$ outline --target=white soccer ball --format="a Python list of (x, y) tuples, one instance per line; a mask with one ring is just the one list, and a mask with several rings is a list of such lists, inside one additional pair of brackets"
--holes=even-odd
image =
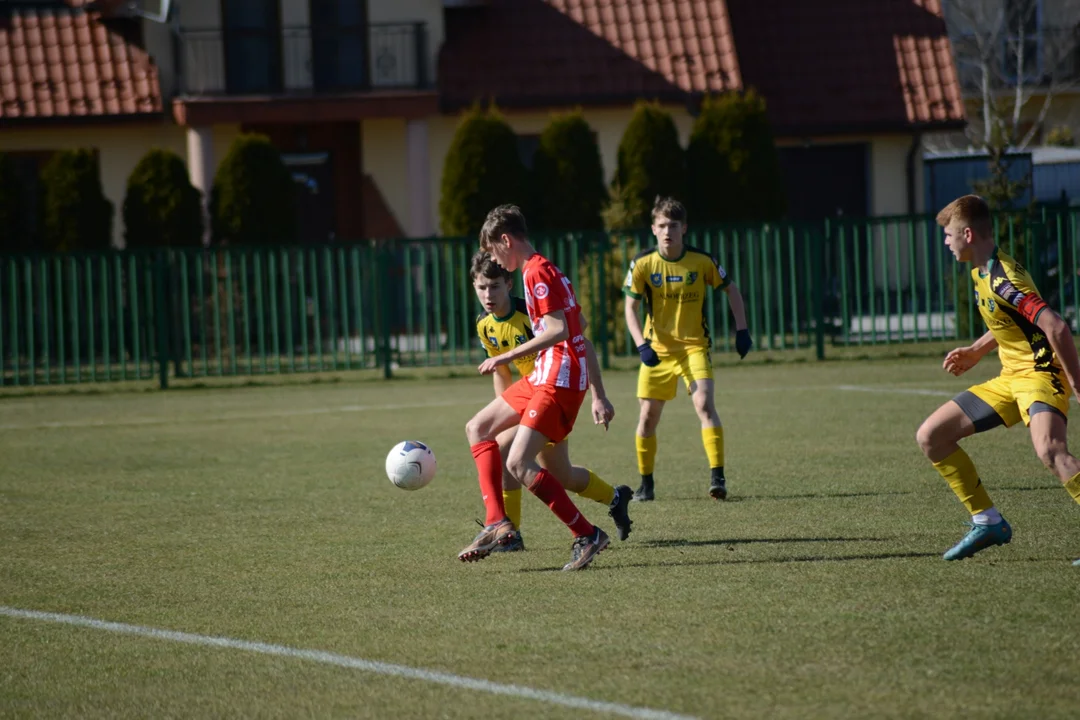
[(424, 487), (429, 484), (436, 474), (437, 466), (436, 459), (431, 449), (426, 445), (417, 441), (404, 441), (394, 446), (386, 458), (386, 472), (389, 479), (395, 486), (407, 490), (416, 490)]

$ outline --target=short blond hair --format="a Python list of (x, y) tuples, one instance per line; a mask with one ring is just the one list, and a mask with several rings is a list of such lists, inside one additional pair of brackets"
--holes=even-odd
[(989, 206), (983, 198), (977, 195), (969, 194), (956, 199), (944, 207), (938, 214), (936, 218), (937, 223), (943, 228), (947, 228), (951, 225), (958, 224), (965, 228), (970, 228), (977, 234), (988, 237), (992, 231), (992, 221)]

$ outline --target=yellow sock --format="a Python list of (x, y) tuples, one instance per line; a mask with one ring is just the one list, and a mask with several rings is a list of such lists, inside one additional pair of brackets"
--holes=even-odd
[(935, 468), (949, 484), (956, 495), (971, 515), (986, 511), (991, 508), (993, 504), (983, 486), (972, 461), (963, 449), (959, 448), (943, 460), (933, 464)]
[(657, 436), (646, 437), (635, 436), (639, 472), (642, 475), (649, 475), (653, 473), (655, 458), (657, 450)]
[(615, 496), (615, 491), (614, 487), (607, 483), (589, 469), (589, 481), (587, 487), (583, 490), (576, 493), (583, 497), (605, 505), (610, 505)]
[(508, 518), (516, 528), (521, 528), (521, 487), (513, 490), (503, 489), (503, 496), (504, 508)]
[(1080, 504), (1080, 474), (1073, 477), (1065, 484), (1065, 488), (1076, 502)]
[(714, 428), (702, 428), (701, 433), (703, 443), (708, 459), (710, 468), (722, 468), (724, 465), (724, 450), (723, 429), (721, 425)]

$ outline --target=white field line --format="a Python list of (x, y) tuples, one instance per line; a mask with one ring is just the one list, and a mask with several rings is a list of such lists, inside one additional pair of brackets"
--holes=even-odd
[(594, 700), (586, 698), (516, 685), (504, 684), (442, 672), (374, 661), (322, 651), (302, 649), (223, 637), (200, 635), (100, 620), (88, 617), (19, 609), (0, 605), (0, 616), (76, 626), (115, 633), (145, 637), (200, 646), (225, 648), (266, 655), (286, 657), (342, 667), (380, 675), (412, 679), (455, 688), (531, 700), (559, 706), (646, 720), (695, 720), (691, 717), (665, 711)]
[(871, 386), (839, 385), (836, 389), (846, 391), (865, 392), (879, 394), (899, 394), (928, 396), (953, 397), (958, 393), (954, 390), (939, 390), (919, 388), (903, 388)]
[(127, 420), (82, 420), (49, 422), (26, 424), (1, 424), (0, 430), (28, 430), (70, 428), (138, 426), (193, 423), (226, 422), (241, 420), (255, 420), (269, 418), (277, 418), (374, 411), (444, 407), (460, 405), (462, 401), (441, 401), (436, 402), (405, 404), (353, 405), (333, 407), (242, 413), (231, 413), (209, 416), (193, 416), (188, 419), (157, 417), (135, 418)]
[[(159, 417), (134, 418), (126, 420), (79, 420), (18, 424), (0, 424), (0, 430), (37, 430), (58, 429), (166, 425), (192, 423), (227, 422), (242, 420), (252, 420), (362, 412), (461, 406), (466, 401), (440, 401), (424, 403), (358, 405), (244, 413), (229, 413), (212, 416), (200, 416), (183, 419)], [(785, 386), (750, 388), (728, 388), (721, 385), (715, 391), (720, 395), (835, 390), (893, 394), (906, 394), (951, 397), (957, 394), (952, 391), (912, 388), (843, 385)]]

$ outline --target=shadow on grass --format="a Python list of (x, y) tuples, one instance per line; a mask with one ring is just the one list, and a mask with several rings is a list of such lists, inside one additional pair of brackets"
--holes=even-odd
[[(804, 493), (777, 495), (731, 495), (724, 501), (716, 504), (726, 504), (750, 501), (776, 501), (851, 498), (899, 496), (916, 494), (912, 491), (867, 491), (863, 492), (838, 492)], [(703, 495), (694, 495), (692, 496), (675, 496), (663, 498), (665, 502), (675, 502), (702, 503)]]
[(825, 537), (803, 538), (788, 537), (790, 538), (753, 538), (697, 540), (675, 539), (647, 540), (637, 544), (641, 546), (655, 548), (686, 547), (717, 546), (728, 546), (744, 544), (772, 544), (825, 542), (881, 542), (893, 540), (893, 538), (865, 537)]
[[(805, 556), (801, 557), (715, 560), (697, 561), (659, 561), (652, 563), (626, 563), (613, 566), (603, 565), (592, 565), (588, 569), (592, 571), (615, 571), (636, 568), (739, 565), (745, 564), (758, 565), (824, 562), (837, 562), (923, 558), (940, 558), (940, 552), (895, 552), (893, 553), (837, 555), (833, 556)], [(516, 571), (523, 573), (561, 572), (561, 568), (523, 568)]]
[(821, 499), (898, 496), (915, 494), (913, 491), (865, 491), (863, 492), (838, 492), (806, 493), (779, 495), (755, 495), (737, 496), (728, 500), (751, 500), (755, 501), (766, 500), (788, 500)]

